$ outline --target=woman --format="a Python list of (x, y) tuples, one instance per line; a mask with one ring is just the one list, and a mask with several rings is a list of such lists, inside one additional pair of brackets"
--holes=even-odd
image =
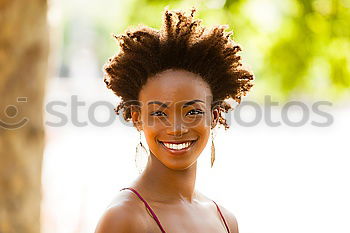
[[(226, 25), (217, 26), (210, 29), (200, 26), (201, 21), (192, 18), (196, 8), (192, 8), (190, 16), (181, 11), (170, 11), (166, 9), (164, 13), (164, 23), (160, 31), (142, 25), (135, 29), (126, 31), (125, 35), (115, 36), (120, 43), (121, 51), (105, 65), (105, 84), (123, 99), (116, 109), (117, 115), (122, 109), (125, 120), (131, 120), (138, 131), (144, 133), (150, 152), (147, 164), (141, 175), (128, 187), (123, 188), (100, 220), (95, 233), (153, 233), (157, 232), (184, 233), (222, 233), (227, 232), (238, 233), (237, 221), (232, 213), (195, 189), (197, 160), (207, 143), (211, 130), (219, 123), (229, 128), (221, 112), (226, 112), (232, 107), (223, 100), (231, 97), (239, 103), (241, 98), (252, 86), (253, 74), (241, 67), (240, 56), (236, 55), (241, 49), (230, 38), (231, 32), (224, 32)], [(213, 165), (215, 153), (212, 143), (212, 155), (211, 164)]]

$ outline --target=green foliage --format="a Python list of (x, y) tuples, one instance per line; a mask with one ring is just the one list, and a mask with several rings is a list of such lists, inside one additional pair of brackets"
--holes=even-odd
[[(244, 49), (242, 56), (252, 67), (257, 79), (263, 86), (271, 88), (258, 92), (260, 94), (272, 94), (283, 100), (299, 94), (307, 94), (316, 98), (327, 97), (331, 98), (334, 93), (340, 93), (349, 91), (350, 83), (350, 26), (349, 3), (338, 0), (316, 0), (312, 1), (302, 0), (295, 0), (283, 1), (284, 7), (278, 0), (272, 1), (261, 1), (264, 3), (259, 5), (258, 0), (227, 0), (220, 8), (212, 9), (208, 8), (205, 0), (200, 3), (192, 2), (200, 10), (196, 17), (203, 18), (203, 25), (218, 24), (227, 24), (234, 29), (234, 38)], [(172, 9), (176, 9), (184, 5), (191, 6), (188, 1), (166, 1), (147, 0), (149, 1), (135, 1), (134, 10), (130, 11), (129, 24), (142, 23), (155, 27), (159, 27), (161, 22), (160, 16), (166, 4)], [(278, 26), (272, 30), (268, 28), (269, 21), (264, 19), (271, 17), (267, 14), (275, 14)], [(317, 67), (321, 64), (328, 68), (317, 71)], [(254, 16), (257, 6), (259, 14)], [(135, 9), (145, 9), (139, 12)], [(269, 13), (269, 9), (276, 10)], [(265, 6), (271, 4), (266, 9)]]
[[(113, 5), (122, 9), (115, 13), (105, 8), (103, 13), (95, 13), (92, 17), (93, 26), (97, 36), (95, 49), (100, 65), (117, 52), (117, 47), (115, 40), (111, 37), (111, 33), (123, 33), (127, 28), (142, 24), (159, 29), (162, 22), (162, 13), (164, 8), (188, 10), (194, 5), (198, 9), (196, 17), (203, 19), (203, 25), (228, 24), (230, 30), (234, 30), (233, 39), (242, 46), (243, 63), (249, 64), (256, 77), (256, 84), (251, 93), (257, 97), (268, 94), (280, 99), (286, 99), (300, 95), (306, 95), (316, 98), (327, 98), (340, 97), (350, 91), (350, 4), (349, 0), (211, 0), (192, 1), (188, 0), (132, 0), (121, 6)], [(102, 8), (96, 6), (95, 9)], [(113, 1), (103, 0), (109, 2)]]

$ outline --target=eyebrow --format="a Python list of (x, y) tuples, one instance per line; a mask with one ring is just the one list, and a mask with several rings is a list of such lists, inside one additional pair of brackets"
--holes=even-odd
[[(190, 105), (192, 105), (197, 102), (201, 102), (204, 103), (204, 101), (196, 99), (185, 103), (182, 108), (184, 108)], [(157, 104), (161, 106), (162, 107), (167, 108), (168, 106), (168, 105), (159, 101), (152, 101), (148, 103), (148, 105), (153, 104)]]

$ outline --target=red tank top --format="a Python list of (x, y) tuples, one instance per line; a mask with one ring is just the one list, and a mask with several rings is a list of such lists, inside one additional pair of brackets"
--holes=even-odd
[[(138, 196), (141, 201), (143, 201), (143, 202), (148, 210), (149, 210), (152, 215), (153, 218), (156, 222), (160, 229), (162, 233), (166, 233), (166, 232), (162, 226), (158, 218), (152, 209), (146, 201), (135, 189), (128, 187), (124, 188), (123, 187), (120, 191), (127, 189), (131, 190), (134, 193)], [(219, 213), (223, 221), (228, 233), (230, 233), (230, 232), (229, 228), (221, 211), (219, 207), (216, 202), (212, 200), (216, 206)]]

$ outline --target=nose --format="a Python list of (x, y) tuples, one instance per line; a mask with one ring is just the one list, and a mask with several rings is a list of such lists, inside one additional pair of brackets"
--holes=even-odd
[(183, 137), (181, 136), (185, 134), (189, 131), (188, 129), (182, 121), (173, 121), (173, 123), (169, 129), (167, 130), (167, 134), (170, 135), (174, 136), (175, 138), (178, 137)]

